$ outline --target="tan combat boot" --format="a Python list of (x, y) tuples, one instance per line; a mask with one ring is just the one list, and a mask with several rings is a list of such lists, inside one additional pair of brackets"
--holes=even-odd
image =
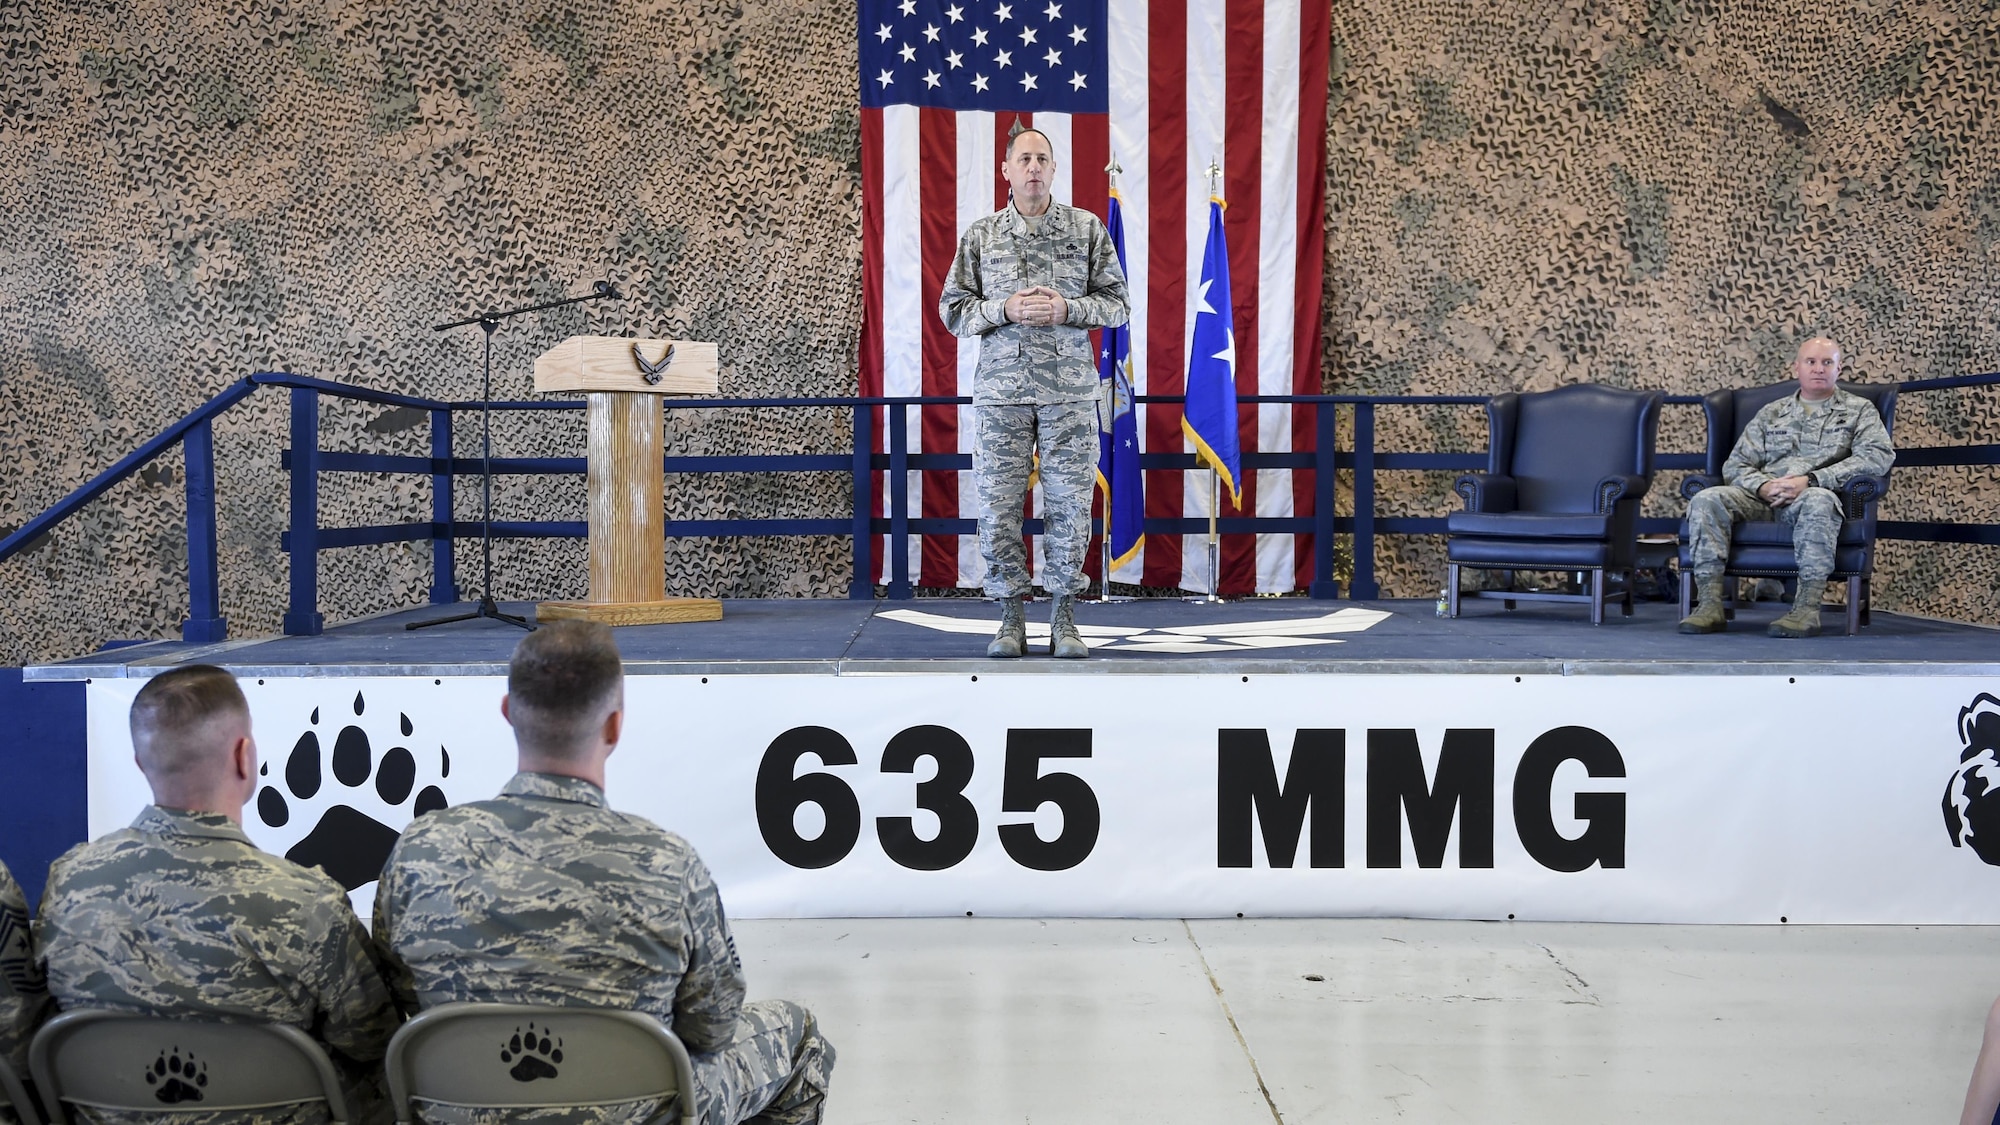
[(1726, 621), (1723, 592), (1724, 576), (1719, 572), (1695, 575), (1697, 604), (1694, 610), (1678, 624), (1678, 632), (1685, 634), (1705, 634), (1723, 631), (1726, 627)]
[(1766, 631), (1768, 636), (1784, 638), (1803, 638), (1816, 636), (1820, 634), (1821, 606), (1825, 585), (1825, 580), (1812, 581), (1800, 580), (1791, 609), (1784, 615), (1768, 625)]
[(1054, 607), (1052, 613), (1051, 656), (1060, 659), (1082, 659), (1088, 656), (1088, 649), (1074, 625), (1074, 597), (1069, 595), (1057, 595), (1054, 599)]
[(1001, 599), (1003, 613), (1002, 620), (994, 638), (989, 644), (986, 655), (992, 658), (1021, 658), (1025, 651), (1025, 624), (1023, 598), (1017, 596)]

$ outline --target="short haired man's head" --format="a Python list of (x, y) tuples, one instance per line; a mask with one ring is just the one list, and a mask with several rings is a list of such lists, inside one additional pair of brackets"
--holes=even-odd
[(1014, 135), (1009, 141), (1003, 175), (1010, 188), (1017, 208), (1024, 214), (1037, 215), (1045, 211), (1051, 199), (1051, 190), (1057, 162), (1049, 138), (1038, 130), (1026, 129)]
[(1800, 346), (1794, 361), (1794, 375), (1798, 382), (1800, 395), (1808, 401), (1818, 401), (1833, 396), (1842, 364), (1842, 355), (1838, 344), (1829, 337), (1816, 336), (1807, 340)]
[[(192, 665), (172, 669), (150, 679), (137, 693), (128, 716), (136, 761), (149, 782), (158, 805), (203, 811), (227, 811), (210, 807), (218, 797), (240, 804), (248, 796), (234, 755), (240, 740), (249, 740), (251, 727), (248, 702), (232, 674), (212, 665)], [(251, 762), (254, 767), (254, 744), (250, 744)]]
[(596, 622), (564, 620), (543, 625), (519, 642), (509, 666), (507, 719), (513, 726), (518, 744), (523, 754), (559, 762), (585, 758), (597, 747), (596, 739), (610, 713), (622, 709), (622, 660), (609, 628)]
[(1024, 137), (1032, 137), (1039, 138), (1043, 146), (1047, 148), (1050, 154), (1050, 161), (1054, 160), (1052, 144), (1046, 133), (1034, 128), (1025, 128), (1011, 133), (1005, 155), (1010, 159), (1015, 155), (1016, 148)]

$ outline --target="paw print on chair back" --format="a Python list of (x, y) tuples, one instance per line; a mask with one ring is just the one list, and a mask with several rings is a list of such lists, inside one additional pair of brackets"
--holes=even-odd
[(209, 1083), (207, 1063), (196, 1059), (192, 1054), (175, 1046), (161, 1051), (157, 1059), (146, 1067), (143, 1074), (144, 1083), (153, 1088), (154, 1099), (166, 1105), (203, 1101), (204, 1089)]
[(539, 1079), (559, 1077), (558, 1066), (564, 1058), (561, 1041), (546, 1026), (538, 1030), (531, 1021), (523, 1032), (519, 1027), (500, 1050), (500, 1062), (511, 1065), (507, 1073), (517, 1082), (531, 1082)]

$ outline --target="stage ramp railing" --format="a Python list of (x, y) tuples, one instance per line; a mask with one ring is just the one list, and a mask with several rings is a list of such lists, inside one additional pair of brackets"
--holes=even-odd
[[(325, 628), (318, 606), (318, 554), (323, 550), (411, 541), (431, 542), (433, 577), (427, 599), (435, 605), (457, 602), (455, 543), (481, 534), (484, 523), (455, 517), (455, 480), (482, 473), (483, 459), (454, 455), (453, 414), (482, 406), (385, 392), (295, 374), (264, 372), (238, 380), (0, 541), (0, 561), (37, 544), (52, 528), (177, 444), (184, 453), (189, 600), (183, 640), (208, 643), (226, 638), (216, 544), (216, 486), (211, 421), (263, 387), (285, 388), (290, 394), (289, 443), (280, 462), (289, 475), (289, 521), (281, 543), (290, 560), (286, 634), (313, 636)], [(877, 597), (877, 539), (883, 540), (881, 591), (894, 600), (913, 597), (908, 545), (912, 534), (975, 535), (976, 520), (912, 515), (910, 473), (971, 470), (970, 454), (912, 452), (908, 445), (910, 410), (968, 403), (963, 397), (836, 397), (668, 399), (666, 410), (832, 408), (850, 411), (852, 446), (840, 453), (667, 456), (665, 473), (847, 472), (852, 478), (852, 508), (846, 517), (669, 520), (666, 534), (677, 537), (843, 536), (853, 540), (850, 598)], [(1344, 596), (1334, 571), (1336, 537), (1351, 537), (1353, 570), (1344, 595), (1361, 600), (1380, 596), (1374, 561), (1378, 535), (1444, 533), (1445, 518), (1377, 514), (1376, 477), (1381, 472), (1474, 470), (1485, 466), (1484, 453), (1380, 450), (1375, 440), (1379, 411), (1407, 407), (1478, 409), (1486, 400), (1477, 396), (1243, 396), (1242, 404), (1279, 403), (1311, 409), (1316, 442), (1311, 451), (1242, 453), (1245, 472), (1278, 468), (1314, 472), (1315, 502), (1310, 516), (1220, 518), (1222, 534), (1286, 533), (1313, 536), (1315, 564), (1307, 595), (1323, 599)], [(319, 479), (323, 473), (416, 474), (431, 480), (431, 520), (334, 529), (320, 526)], [(322, 450), (318, 441), (322, 397), (425, 411), (431, 424), (429, 457)], [(1879, 538), (2000, 545), (2000, 525), (1934, 521), (1880, 521)], [(2000, 443), (1899, 449), (1897, 468), (2000, 465)], [(502, 537), (585, 537), (584, 520), (493, 520), (492, 534)], [(584, 458), (493, 457), (495, 474), (583, 474)], [(2000, 372), (1901, 383), (1905, 394), (2000, 385)], [(1205, 534), (1205, 518), (1148, 517), (1143, 528), (1149, 534)], [(1140, 460), (1146, 471), (1196, 469), (1191, 453), (1147, 453)], [(500, 412), (584, 409), (582, 400), (491, 403)], [(1703, 464), (1699, 452), (1668, 452), (1656, 458), (1660, 470), (1695, 470)], [(1338, 513), (1337, 481), (1340, 471), (1351, 473), (1352, 514)], [(1675, 518), (1642, 519), (1644, 532), (1671, 533)], [(1175, 404), (1179, 396), (1138, 396), (1142, 404)], [(1695, 396), (1669, 396), (1669, 406), (1698, 406)], [(1023, 530), (1040, 534), (1040, 520), (1029, 519)], [(1348, 419), (1346, 447), (1340, 442), (1342, 414)]]

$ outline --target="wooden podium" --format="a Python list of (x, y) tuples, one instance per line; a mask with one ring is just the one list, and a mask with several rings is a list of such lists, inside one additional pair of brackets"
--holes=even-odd
[(587, 392), (588, 600), (538, 603), (537, 620), (586, 619), (614, 626), (716, 620), (723, 616), (721, 602), (711, 598), (666, 598), (664, 555), (664, 423), (659, 394), (715, 395), (719, 388), (717, 344), (577, 335), (546, 351), (533, 365), (536, 392)]

